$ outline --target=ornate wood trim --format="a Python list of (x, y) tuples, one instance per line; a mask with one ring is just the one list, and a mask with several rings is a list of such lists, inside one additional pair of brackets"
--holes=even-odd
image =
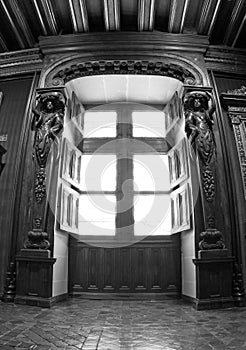
[(53, 152), (58, 152), (59, 146), (59, 137), (63, 129), (65, 104), (66, 101), (63, 88), (45, 89), (37, 89), (36, 105), (33, 109), (33, 117), (31, 125), (31, 129), (35, 132), (34, 137), (33, 154), (33, 158), (35, 166), (34, 183), (34, 195), (35, 199), (33, 209), (34, 227), (28, 234), (28, 236), (24, 246), (29, 249), (48, 249), (50, 245), (48, 238), (48, 234), (44, 231), (44, 221), (43, 219), (45, 211), (48, 190), (46, 188), (46, 166), (49, 154), (53, 145)]
[[(212, 88), (208, 87), (187, 87), (184, 97), (185, 125), (185, 129), (190, 147), (194, 146), (194, 150), (197, 155), (201, 178), (201, 189), (202, 200), (204, 219), (206, 223), (206, 230), (202, 234), (201, 239), (205, 240), (205, 238), (210, 240), (212, 231), (212, 237), (216, 231), (216, 240), (218, 231), (214, 225), (216, 213), (215, 202), (216, 204), (216, 146), (214, 138), (213, 123), (213, 114), (215, 110), (214, 103), (214, 99), (212, 95)], [(215, 241), (212, 246), (209, 243), (209, 248), (204, 248), (205, 245), (199, 245), (200, 249), (218, 249)], [(219, 248), (225, 248), (221, 244)]]
[(228, 110), (228, 117), (230, 118), (233, 129), (237, 150), (238, 156), (241, 172), (244, 195), (246, 201), (246, 87), (242, 86), (241, 88), (230, 91), (221, 95), (222, 97), (222, 101), (226, 106)]
[(33, 72), (41, 71), (43, 65), (43, 61), (42, 56), (39, 49), (35, 48), (36, 49), (25, 50), (8, 53), (0, 54), (0, 77), (5, 76), (27, 73), (29, 74)]
[(74, 63), (72, 62), (70, 66), (57, 72), (53, 77), (50, 85), (57, 86), (63, 86), (68, 82), (74, 79), (81, 77), (97, 75), (114, 74), (125, 74), (148, 75), (166, 76), (174, 78), (179, 80), (186, 84), (191, 85), (196, 84), (196, 77), (190, 72), (182, 67), (175, 64), (170, 63), (170, 64), (161, 62), (129, 60), (122, 60), (118, 61), (114, 60), (106, 60), (104, 61), (89, 61), (78, 63)]
[(204, 56), (207, 69), (211, 69), (211, 70), (229, 73), (242, 75), (246, 74), (246, 61), (245, 50), (239, 50), (231, 49), (227, 47), (223, 48), (220, 46), (210, 46)]

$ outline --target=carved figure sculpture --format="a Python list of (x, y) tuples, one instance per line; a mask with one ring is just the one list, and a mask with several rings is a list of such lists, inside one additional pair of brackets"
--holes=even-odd
[(32, 120), (31, 129), (35, 131), (34, 150), (39, 167), (45, 167), (50, 149), (53, 143), (57, 138), (59, 134), (63, 128), (64, 112), (65, 103), (64, 102), (64, 98), (62, 94), (58, 92), (49, 93), (43, 94), (39, 96), (38, 101), (37, 108), (33, 108), (34, 115)]
[(205, 165), (209, 164), (213, 155), (215, 147), (214, 137), (212, 127), (214, 123), (212, 115), (214, 111), (214, 105), (210, 106), (208, 102), (212, 102), (212, 96), (206, 92), (200, 91), (193, 91), (186, 94), (184, 100), (185, 117), (186, 119), (185, 126), (185, 130), (187, 134), (190, 144), (195, 144), (201, 159)]
[(49, 249), (50, 245), (49, 241), (48, 240), (48, 233), (42, 231), (41, 226), (41, 218), (35, 218), (34, 223), (35, 228), (28, 232), (28, 236), (27, 239), (24, 244), (24, 248), (31, 249)]
[(208, 225), (206, 231), (202, 232), (200, 235), (201, 242), (200, 240), (199, 244), (199, 248), (202, 250), (215, 249), (224, 249), (225, 245), (223, 240), (223, 236), (221, 232), (215, 228), (215, 223), (214, 216), (213, 218), (212, 216), (208, 218)]

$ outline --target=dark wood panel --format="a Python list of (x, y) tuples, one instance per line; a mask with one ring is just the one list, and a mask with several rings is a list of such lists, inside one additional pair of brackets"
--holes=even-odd
[(90, 292), (95, 293), (99, 292), (106, 293), (167, 293), (176, 295), (180, 294), (180, 239), (179, 235), (175, 235), (172, 239), (154, 240), (148, 243), (139, 242), (131, 246), (116, 248), (104, 248), (93, 246), (89, 246), (81, 242), (74, 239), (70, 239), (69, 266), (69, 276), (70, 280), (69, 287), (70, 294), (77, 294), (85, 292)]
[(116, 288), (115, 273), (116, 264), (115, 263), (115, 250), (113, 249), (104, 249), (104, 260), (103, 283), (103, 291), (108, 292), (114, 292)]
[(1, 240), (0, 251), (0, 295), (3, 291), (6, 271), (10, 256), (11, 243), (14, 222), (16, 221), (16, 217), (14, 217), (14, 208), (16, 197), (16, 192), (18, 188), (18, 181), (21, 174), (19, 173), (20, 161), (21, 160), (20, 153), (22, 150), (21, 135), (24, 125), (23, 125), (26, 106), (33, 78), (29, 76), (15, 79), (1, 80), (0, 83), (0, 89), (3, 93), (3, 98), (0, 110), (0, 134), (7, 134), (8, 136), (7, 141), (2, 144), (6, 151), (3, 161), (6, 164), (1, 174), (0, 183), (0, 191), (1, 195), (0, 208), (0, 236)]
[(150, 286), (151, 292), (158, 292), (162, 291), (163, 287), (163, 255), (162, 248), (156, 247), (158, 248), (153, 248), (148, 250), (150, 255), (149, 260), (149, 268), (150, 272), (149, 276)]
[(117, 250), (118, 256), (117, 274), (118, 280), (118, 288), (120, 292), (130, 292), (131, 288), (131, 277), (130, 279), (131, 273), (131, 260), (130, 249), (128, 248), (122, 248)]
[(133, 248), (131, 249), (133, 265), (132, 263), (133, 276), (134, 280), (133, 281), (134, 287), (134, 291), (139, 292), (146, 292), (147, 290), (147, 281), (148, 269), (147, 271), (148, 258), (147, 253), (148, 255), (148, 248), (144, 249), (145, 248)]
[(94, 248), (88, 248), (88, 260), (87, 264), (88, 268), (88, 290), (91, 291), (95, 292), (99, 291), (100, 287), (100, 283), (99, 282), (101, 266), (100, 255), (100, 249)]

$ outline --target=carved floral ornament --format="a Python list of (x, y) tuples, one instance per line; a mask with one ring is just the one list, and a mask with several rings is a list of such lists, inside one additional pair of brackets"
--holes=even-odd
[(228, 116), (230, 119), (232, 125), (237, 151), (238, 158), (240, 166), (244, 195), (246, 201), (246, 86), (242, 86), (239, 88), (234, 90), (230, 90), (225, 93), (222, 93), (221, 96), (222, 103), (228, 112)]
[(238, 95), (242, 96), (246, 96), (246, 86), (241, 86), (239, 89), (229, 90), (225, 93), (229, 94)]
[(182, 67), (177, 64), (169, 63), (145, 61), (125, 60), (108, 60), (106, 61), (90, 61), (78, 63), (76, 62), (65, 68), (57, 72), (52, 78), (51, 85), (56, 86), (63, 86), (68, 82), (74, 79), (81, 77), (97, 75), (110, 74), (127, 74), (150, 75), (165, 76), (174, 78), (179, 80), (185, 84), (190, 85), (195, 85), (201, 83), (200, 81), (198, 82), (194, 74), (188, 70)]

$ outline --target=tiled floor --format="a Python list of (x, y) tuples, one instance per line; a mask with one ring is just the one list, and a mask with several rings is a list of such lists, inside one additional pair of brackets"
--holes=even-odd
[(246, 350), (246, 308), (237, 308), (218, 310), (196, 311), (186, 304), (179, 300), (163, 301), (112, 301), (86, 300), (75, 298), (58, 304), (51, 309), (42, 309), (34, 307), (0, 303), (0, 349), (30, 349), (45, 350), (52, 349), (115, 350), (119, 349), (158, 350), (156, 349), (175, 350), (180, 349), (191, 350), (195, 349), (199, 350), (226, 349)]

